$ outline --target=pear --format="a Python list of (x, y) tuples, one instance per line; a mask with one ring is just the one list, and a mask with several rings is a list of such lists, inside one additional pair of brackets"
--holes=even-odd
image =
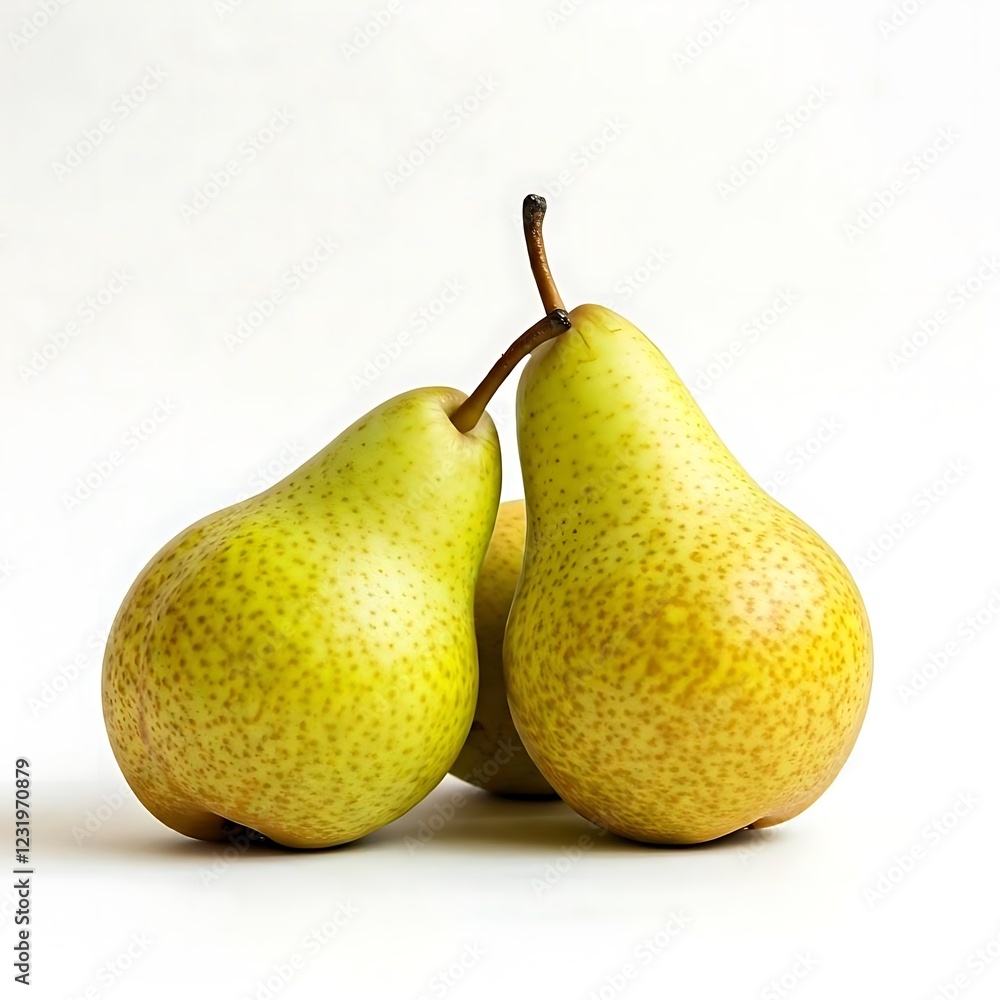
[(479, 691), (470, 733), (451, 770), (457, 777), (497, 795), (520, 798), (550, 798), (556, 795), (524, 750), (510, 714), (503, 674), (502, 653), (506, 623), (522, 565), (525, 535), (525, 511), (523, 499), (500, 504), (492, 537), (476, 583), (474, 611), (479, 670)]
[[(198, 521), (162, 548), (139, 575), (116, 616), (106, 649), (102, 680), (104, 716), (112, 749), (131, 788), (153, 816), (182, 834), (207, 840), (225, 839), (241, 827), (288, 847), (317, 848), (353, 841), (395, 819), (421, 800), (444, 777), (468, 734), (477, 695), (477, 664), (473, 614), (474, 587), (495, 521), (501, 478), (499, 440), (483, 407), (516, 355), (508, 352), (470, 398), (451, 388), (423, 388), (399, 395), (365, 415), (288, 477), (262, 493)], [(518, 343), (521, 351), (569, 327), (564, 313), (534, 325)]]
[[(862, 598), (847, 568), (820, 536), (761, 489), (724, 445), (671, 365), (635, 326), (605, 307), (584, 304), (570, 311), (571, 330), (535, 349), (522, 374), (517, 393), (517, 431), (527, 510), (526, 556), (506, 631), (504, 654), (510, 709), (523, 742), (545, 778), (577, 812), (619, 835), (643, 842), (683, 844), (708, 841), (745, 827), (768, 827), (794, 817), (816, 801), (843, 767), (860, 731), (872, 684), (872, 635)], [(531, 196), (525, 201), (525, 226), (533, 271), (547, 309), (562, 308), (540, 239), (545, 200)]]

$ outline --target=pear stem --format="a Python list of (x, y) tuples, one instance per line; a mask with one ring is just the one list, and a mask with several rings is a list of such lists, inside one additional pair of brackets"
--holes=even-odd
[(480, 384), (449, 417), (459, 432), (468, 433), (477, 425), (488, 403), (502, 383), (519, 362), (541, 344), (552, 339), (571, 328), (571, 323), (564, 309), (560, 308), (552, 311), (518, 338), (497, 361)]
[(523, 200), (522, 213), (524, 231), (532, 273), (546, 312), (550, 314), (557, 310), (565, 310), (565, 306), (556, 286), (548, 262), (542, 232), (542, 225), (547, 206), (545, 198), (536, 194), (530, 194)]

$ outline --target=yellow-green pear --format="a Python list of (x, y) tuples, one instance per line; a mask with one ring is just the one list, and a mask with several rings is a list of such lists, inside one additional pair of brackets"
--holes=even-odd
[[(421, 800), (445, 775), (467, 736), (478, 691), (473, 610), (474, 587), (494, 524), (500, 490), (500, 454), (495, 428), (483, 410), (496, 378), (469, 397), (451, 388), (423, 388), (399, 395), (368, 413), (288, 477), (266, 491), (197, 522), (167, 544), (142, 571), (126, 597), (110, 633), (103, 669), (103, 708), (111, 745), (128, 783), (152, 814), (179, 833), (208, 840), (223, 839), (242, 826), (283, 845), (310, 849), (353, 841), (395, 819)], [(535, 325), (523, 338), (527, 347), (568, 327), (564, 314)]]
[(555, 793), (526, 753), (510, 714), (504, 680), (502, 655), (505, 627), (522, 565), (525, 535), (525, 511), (523, 499), (500, 504), (492, 537), (476, 584), (474, 612), (479, 668), (479, 691), (471, 729), (463, 747), (451, 769), (451, 773), (479, 787), (498, 795), (530, 798), (553, 797)]
[[(571, 330), (535, 350), (520, 379), (517, 402), (518, 441), (527, 504), (527, 551), (505, 638), (506, 681), (514, 722), (533, 760), (558, 793), (580, 814), (622, 836), (648, 843), (705, 842), (745, 827), (769, 827), (802, 813), (832, 783), (855, 743), (867, 707), (872, 678), (872, 637), (862, 598), (846, 566), (814, 531), (763, 491), (726, 448), (671, 365), (638, 328), (607, 308), (586, 304), (570, 311)], [(533, 268), (546, 308), (562, 307), (540, 241), (544, 200), (528, 197), (524, 218)]]

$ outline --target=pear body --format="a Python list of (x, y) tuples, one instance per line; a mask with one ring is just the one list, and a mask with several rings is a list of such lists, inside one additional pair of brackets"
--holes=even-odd
[(451, 770), (455, 776), (497, 795), (531, 798), (553, 797), (555, 793), (527, 754), (514, 725), (508, 705), (502, 658), (505, 627), (522, 565), (525, 535), (525, 512), (523, 499), (500, 503), (495, 527), (476, 585), (474, 610), (479, 669), (479, 689), (474, 717), (468, 737)]
[(650, 341), (628, 321), (601, 306), (581, 306), (571, 312), (572, 329), (534, 352), (519, 382), (517, 412), (528, 521), (524, 568), (508, 622), (504, 655), (509, 701), (516, 726), (536, 765), (561, 796), (583, 816), (625, 837), (653, 843), (696, 843), (750, 826), (770, 826), (799, 814), (830, 785), (855, 743), (868, 702), (872, 675), (872, 635), (860, 594), (845, 565), (816, 533), (759, 487), (725, 447), (672, 367)]
[(423, 798), (445, 775), (468, 733), (476, 698), (477, 670), (472, 608), (476, 577), (490, 538), (499, 498), (500, 462), (496, 432), (488, 417), (463, 436), (447, 416), (465, 396), (453, 389), (430, 388), (402, 394), (368, 413), (305, 464), (267, 491), (197, 522), (166, 545), (142, 571), (117, 614), (106, 650), (103, 674), (103, 711), (112, 748), (131, 787), (155, 817), (181, 833), (203, 839), (224, 839), (237, 823), (291, 847), (323, 847), (355, 840), (398, 817)]

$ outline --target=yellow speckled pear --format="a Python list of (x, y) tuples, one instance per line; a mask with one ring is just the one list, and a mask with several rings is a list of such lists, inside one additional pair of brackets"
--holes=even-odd
[[(860, 594), (845, 565), (818, 535), (760, 488), (725, 447), (670, 364), (639, 330), (609, 309), (587, 304), (571, 311), (572, 330), (535, 350), (520, 379), (517, 404), (518, 438), (528, 516), (525, 562), (506, 631), (504, 658), (510, 706), (516, 726), (534, 762), (560, 795), (581, 814), (621, 835), (646, 842), (694, 844), (749, 826), (766, 827), (791, 818), (813, 803), (834, 779), (854, 745), (867, 707), (872, 677), (872, 635)], [(528, 200), (525, 213), (533, 266), (547, 309), (561, 303), (547, 270), (539, 234), (545, 202)]]
[(512, 500), (500, 505), (491, 541), (477, 581), (474, 608), (479, 667), (479, 690), (474, 717), (468, 737), (451, 770), (452, 774), (495, 794), (512, 797), (547, 798), (556, 795), (525, 751), (510, 714), (504, 680), (502, 655), (505, 627), (522, 565), (525, 535), (525, 509), (523, 500)]
[(423, 798), (443, 777), (466, 737), (476, 697), (476, 656), (471, 610), (476, 575), (493, 527), (500, 486), (499, 446), (488, 416), (467, 436), (458, 432), (447, 416), (464, 397), (453, 390), (431, 388), (403, 394), (372, 411), (284, 480), (265, 492), (195, 523), (158, 553), (135, 582), (115, 621), (104, 660), (104, 710), (113, 749), (133, 790), (153, 814), (180, 833), (207, 839), (225, 838), (234, 822), (290, 847), (320, 847), (354, 840), (396, 818)]
[[(109, 739), (123, 773), (140, 800), (163, 823), (188, 836), (214, 841), (243, 826), (288, 847), (322, 847), (352, 841), (392, 821), (421, 800), (445, 775), (468, 734), (478, 689), (473, 613), (475, 582), (494, 527), (500, 488), (500, 453), (494, 425), (482, 408), (501, 379), (495, 373), (515, 359), (506, 355), (471, 397), (449, 388), (421, 388), (393, 398), (364, 416), (305, 464), (266, 492), (209, 516), (183, 531), (153, 558), (132, 586), (113, 624), (103, 663), (103, 708)], [(519, 342), (524, 351), (569, 326), (564, 313), (533, 326)]]

